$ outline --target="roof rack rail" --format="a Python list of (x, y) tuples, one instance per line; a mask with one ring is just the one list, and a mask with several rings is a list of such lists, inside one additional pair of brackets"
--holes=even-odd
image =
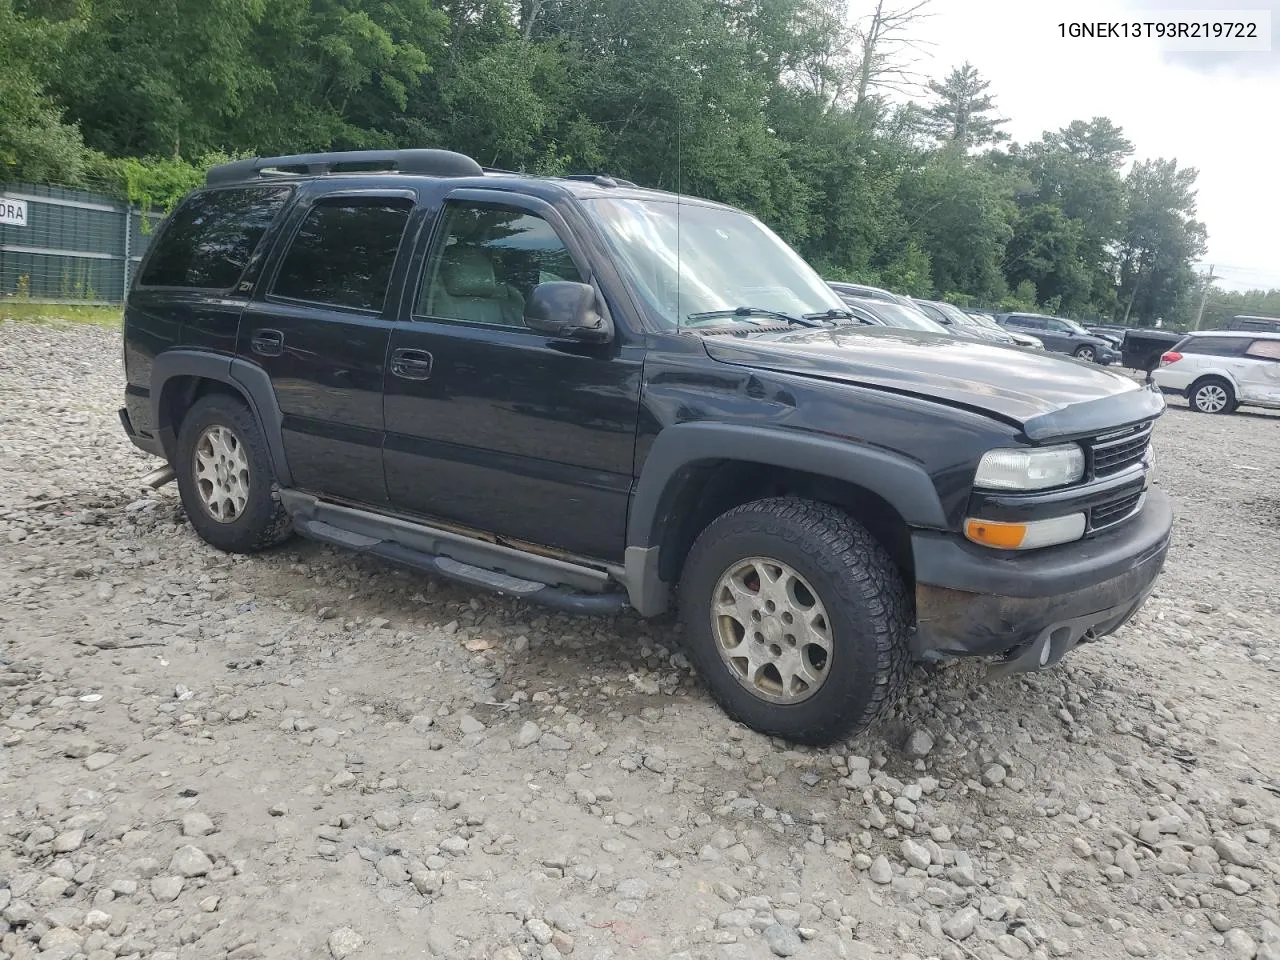
[(634, 187), (638, 186), (634, 182), (602, 174), (570, 174), (561, 176), (561, 179), (594, 183), (601, 186), (612, 187), (617, 186)]
[(330, 152), (244, 159), (214, 166), (206, 173), (206, 184), (211, 185), (237, 182), (262, 177), (324, 175), (339, 173), (390, 172), (451, 177), (481, 176), (483, 168), (471, 157), (451, 151), (436, 149), (403, 149)]

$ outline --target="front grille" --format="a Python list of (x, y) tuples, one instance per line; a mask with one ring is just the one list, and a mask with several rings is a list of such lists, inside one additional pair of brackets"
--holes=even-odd
[(1146, 455), (1152, 432), (1152, 425), (1148, 423), (1122, 432), (1105, 435), (1094, 440), (1091, 446), (1093, 469), (1095, 477), (1103, 477), (1113, 475), (1141, 462)]
[(1143, 496), (1142, 492), (1130, 494), (1111, 502), (1094, 507), (1090, 510), (1089, 523), (1089, 529), (1095, 532), (1123, 521), (1133, 514), (1139, 506)]

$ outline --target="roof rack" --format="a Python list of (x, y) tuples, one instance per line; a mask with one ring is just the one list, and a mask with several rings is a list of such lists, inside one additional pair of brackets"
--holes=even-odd
[(481, 176), (484, 169), (471, 157), (451, 151), (436, 149), (405, 149), (332, 152), (245, 159), (214, 166), (206, 173), (206, 185), (223, 184), (264, 177), (323, 175), (346, 173), (389, 172), (447, 177)]
[(596, 174), (570, 174), (564, 175), (560, 179), (593, 183), (601, 186), (610, 187), (620, 186), (633, 187), (638, 186), (634, 182), (606, 175)]

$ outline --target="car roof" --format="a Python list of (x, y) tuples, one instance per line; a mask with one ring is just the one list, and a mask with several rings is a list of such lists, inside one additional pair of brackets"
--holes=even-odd
[(1264, 339), (1269, 340), (1280, 339), (1280, 332), (1260, 330), (1207, 330), (1205, 331), (1193, 331), (1186, 334), (1187, 337), (1221, 337), (1251, 339)]
[(563, 197), (656, 200), (731, 210), (736, 208), (694, 196), (643, 187), (629, 181), (600, 174), (579, 174), (550, 177), (482, 167), (470, 157), (445, 150), (416, 149), (385, 151), (352, 151), (250, 158), (218, 165), (207, 171), (204, 188), (244, 187), (252, 185), (322, 183), (334, 190), (427, 187), (509, 189), (552, 200)]

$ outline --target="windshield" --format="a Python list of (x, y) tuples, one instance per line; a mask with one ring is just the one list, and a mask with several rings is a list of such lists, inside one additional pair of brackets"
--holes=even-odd
[(969, 314), (973, 321), (982, 326), (1004, 332), (1002, 328), (991, 317), (981, 314)]
[(951, 304), (943, 302), (934, 302), (935, 308), (942, 312), (957, 323), (967, 326), (975, 326), (977, 324), (974, 318), (959, 308)]
[(767, 317), (700, 317), (691, 323), (690, 315), (750, 307), (798, 316), (844, 310), (844, 303), (790, 247), (757, 219), (739, 211), (674, 201), (600, 198), (585, 201), (595, 214), (641, 292), (664, 321), (671, 326), (714, 323), (771, 323)]
[(1057, 318), (1058, 322), (1066, 325), (1073, 333), (1081, 335), (1089, 335), (1087, 330), (1086, 330), (1078, 323), (1076, 321), (1064, 318)]
[(857, 304), (883, 321), (888, 325), (894, 327), (940, 333), (946, 333), (946, 328), (917, 310), (892, 302), (859, 298)]

